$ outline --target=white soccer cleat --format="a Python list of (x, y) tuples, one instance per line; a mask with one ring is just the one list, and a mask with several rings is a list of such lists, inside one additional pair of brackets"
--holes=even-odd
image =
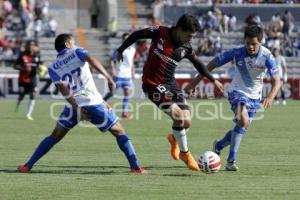
[(26, 115), (26, 119), (31, 121), (35, 119), (34, 118), (33, 119), (31, 115)]
[(225, 167), (226, 170), (229, 171), (238, 171), (239, 169), (239, 168), (235, 161), (228, 161)]

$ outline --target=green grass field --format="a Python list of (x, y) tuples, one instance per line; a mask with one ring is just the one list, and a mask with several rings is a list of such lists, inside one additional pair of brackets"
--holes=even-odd
[[(150, 106), (137, 106), (144, 102), (140, 101), (134, 101), (135, 110), (139, 109), (138, 116), (135, 112), (132, 120), (122, 121), (128, 132), (135, 146), (141, 164), (149, 170), (149, 175), (133, 175), (129, 173), (128, 164), (123, 155), (119, 150), (114, 139), (109, 133), (105, 134), (100, 133), (96, 128), (88, 128), (76, 127), (49, 153), (39, 161), (30, 174), (21, 174), (16, 171), (16, 167), (26, 161), (39, 142), (52, 131), (56, 121), (50, 118), (49, 112), (50, 106), (55, 101), (38, 100), (33, 116), (35, 121), (26, 121), (22, 115), (25, 111), (28, 101), (23, 102), (21, 109), (17, 115), (14, 111), (15, 100), (0, 100), (0, 200), (17, 199), (99, 199), (103, 200), (112, 199), (144, 200), (153, 199), (174, 200), (181, 199), (270, 199), (275, 200), (300, 199), (300, 140), (299, 136), (300, 126), (300, 101), (289, 101), (286, 106), (275, 106), (270, 110), (258, 114), (263, 120), (254, 121), (248, 131), (241, 146), (238, 158), (240, 172), (227, 172), (223, 170), (227, 155), (227, 149), (222, 152), (223, 167), (221, 171), (213, 175), (189, 171), (181, 161), (173, 161), (169, 153), (169, 145), (166, 138), (167, 134), (170, 130), (171, 123), (164, 114), (160, 120), (153, 120), (153, 112)], [(233, 124), (230, 119), (231, 113), (227, 101), (212, 100), (210, 101), (190, 101), (195, 107), (199, 102), (203, 105), (194, 113), (193, 124), (188, 134), (190, 149), (196, 158), (200, 153), (211, 149), (213, 140), (222, 136)], [(216, 105), (217, 110), (212, 106), (203, 106), (209, 102)], [(229, 118), (225, 120), (220, 119), (221, 114)], [(197, 119), (196, 114), (202, 116), (202, 120)], [(55, 109), (55, 113), (59, 113), (59, 109)], [(212, 113), (216, 114), (212, 119)]]

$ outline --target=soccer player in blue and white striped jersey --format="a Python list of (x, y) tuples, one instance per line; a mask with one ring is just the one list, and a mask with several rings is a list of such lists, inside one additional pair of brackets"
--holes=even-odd
[(55, 48), (58, 53), (57, 58), (49, 68), (49, 75), (55, 85), (65, 98), (67, 103), (58, 120), (56, 126), (51, 135), (45, 138), (41, 142), (31, 157), (26, 163), (27, 164), (18, 167), (18, 171), (25, 173), (30, 171), (36, 162), (50, 150), (56, 144), (76, 125), (82, 120), (88, 120), (98, 128), (102, 132), (109, 131), (114, 136), (119, 147), (124, 153), (129, 163), (132, 173), (145, 173), (145, 170), (139, 166), (134, 148), (129, 138), (115, 113), (107, 103), (103, 99), (101, 95), (97, 90), (91, 74), (89, 66), (93, 67), (107, 79), (110, 91), (114, 89), (115, 83), (100, 63), (94, 58), (89, 55), (86, 49), (76, 47), (73, 37), (69, 34), (60, 34), (55, 40)]
[[(115, 51), (112, 56), (111, 61), (112, 76), (116, 84), (116, 90), (122, 87), (124, 95), (122, 109), (122, 116), (121, 114), (122, 119), (130, 119), (130, 115), (128, 113), (129, 100), (132, 90), (133, 82), (132, 84), (132, 79), (134, 76), (135, 67), (134, 64), (134, 57), (136, 52), (136, 48), (132, 45), (125, 50), (124, 49), (123, 56), (123, 62), (118, 62), (116, 56), (117, 52)], [(115, 94), (111, 92), (109, 92), (104, 96), (103, 100), (107, 101)], [(121, 36), (124, 42), (128, 37), (130, 33), (125, 33)]]
[[(210, 71), (227, 63), (233, 61), (236, 63), (236, 72), (228, 91), (228, 99), (231, 105), (231, 108), (235, 115), (234, 120), (235, 124), (233, 128), (227, 132), (221, 140), (215, 140), (213, 147), (213, 151), (220, 155), (222, 149), (229, 145), (230, 145), (230, 151), (227, 159), (226, 170), (233, 171), (238, 171), (238, 165), (236, 164), (237, 154), (242, 138), (247, 128), (250, 124), (260, 106), (262, 95), (263, 79), (266, 72), (270, 74), (272, 85), (272, 90), (268, 93), (266, 97), (262, 102), (262, 106), (265, 108), (270, 108), (273, 100), (277, 93), (280, 87), (279, 69), (274, 57), (268, 49), (261, 44), (263, 37), (263, 31), (261, 27), (255, 25), (251, 25), (247, 27), (246, 26), (244, 36), (245, 44), (239, 47), (233, 48), (218, 55), (208, 63), (207, 69)], [(186, 93), (191, 93), (195, 87), (202, 78), (199, 74), (185, 89)]]

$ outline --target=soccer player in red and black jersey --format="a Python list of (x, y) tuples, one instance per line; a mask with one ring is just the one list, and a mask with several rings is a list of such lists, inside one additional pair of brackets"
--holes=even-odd
[(25, 94), (29, 94), (30, 96), (26, 117), (29, 120), (33, 120), (32, 116), (31, 115), (33, 111), (35, 103), (35, 99), (37, 80), (37, 73), (40, 62), (40, 57), (38, 53), (38, 47), (36, 42), (34, 41), (27, 41), (25, 45), (25, 51), (21, 53), (15, 64), (14, 68), (18, 70), (19, 70), (19, 78), (18, 82), (19, 86), (19, 94), (18, 99), (16, 105), (16, 111), (18, 111), (19, 106), (21, 102), (24, 98)]
[(133, 32), (122, 44), (117, 51), (118, 52), (117, 57), (119, 61), (123, 61), (123, 51), (139, 39), (153, 39), (149, 50), (149, 54), (143, 69), (142, 86), (143, 90), (147, 97), (169, 116), (173, 119), (172, 132), (174, 134), (168, 134), (168, 139), (171, 145), (171, 154), (174, 160), (179, 160), (180, 159), (184, 161), (188, 168), (195, 171), (199, 170), (197, 163), (188, 149), (186, 133), (191, 124), (190, 112), (184, 96), (176, 82), (174, 74), (179, 62), (185, 58), (191, 61), (197, 71), (205, 76), (214, 83), (219, 90), (223, 91), (223, 87), (221, 83), (213, 78), (204, 65), (196, 56), (190, 42), (193, 37), (196, 36), (200, 28), (198, 21), (195, 17), (187, 14), (183, 14), (178, 21), (176, 26), (170, 28), (162, 26), (151, 27)]

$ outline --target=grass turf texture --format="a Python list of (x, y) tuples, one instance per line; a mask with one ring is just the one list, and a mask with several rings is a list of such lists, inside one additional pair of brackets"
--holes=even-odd
[[(39, 161), (30, 174), (21, 174), (16, 172), (16, 167), (24, 163), (41, 140), (51, 132), (56, 122), (49, 116), (49, 107), (56, 101), (42, 100), (37, 100), (36, 108), (33, 114), (35, 121), (28, 121), (23, 116), (28, 102), (24, 101), (18, 114), (13, 113), (15, 100), (0, 100), (0, 199), (119, 199), (162, 199), (166, 200), (185, 199), (284, 199), (298, 199), (300, 195), (300, 141), (299, 137), (300, 123), (299, 119), (300, 101), (289, 101), (286, 106), (274, 106), (269, 110), (258, 114), (258, 116), (265, 115), (263, 120), (254, 121), (243, 140), (238, 157), (239, 172), (227, 172), (223, 170), (213, 175), (189, 171), (182, 162), (172, 160), (169, 151), (169, 145), (166, 138), (171, 126), (170, 120), (163, 114), (161, 120), (153, 120), (153, 107), (145, 106), (139, 108), (139, 117), (135, 112), (132, 120), (122, 120), (123, 124), (126, 128), (135, 146), (140, 163), (150, 171), (148, 175), (133, 175), (129, 173), (128, 165), (123, 154), (119, 150), (113, 137), (109, 134), (102, 134), (95, 128), (87, 128), (77, 127), (70, 131), (67, 136)], [(222, 136), (233, 124), (231, 120), (223, 120), (219, 118), (212, 120), (199, 120), (194, 116), (192, 126), (188, 133), (189, 148), (195, 157), (206, 150), (210, 150), (214, 139)], [(190, 101), (194, 106), (202, 104), (197, 112), (200, 116), (207, 118), (211, 117), (210, 113), (218, 112), (216, 116), (220, 116), (220, 107), (223, 115), (229, 118), (232, 114), (226, 101), (218, 100), (205, 101)], [(226, 162), (228, 147), (221, 155), (223, 169)], [(135, 108), (145, 101), (132, 101)], [(216, 104), (216, 109), (212, 106), (204, 106), (207, 102)], [(57, 115), (60, 111), (61, 107), (54, 110)]]

